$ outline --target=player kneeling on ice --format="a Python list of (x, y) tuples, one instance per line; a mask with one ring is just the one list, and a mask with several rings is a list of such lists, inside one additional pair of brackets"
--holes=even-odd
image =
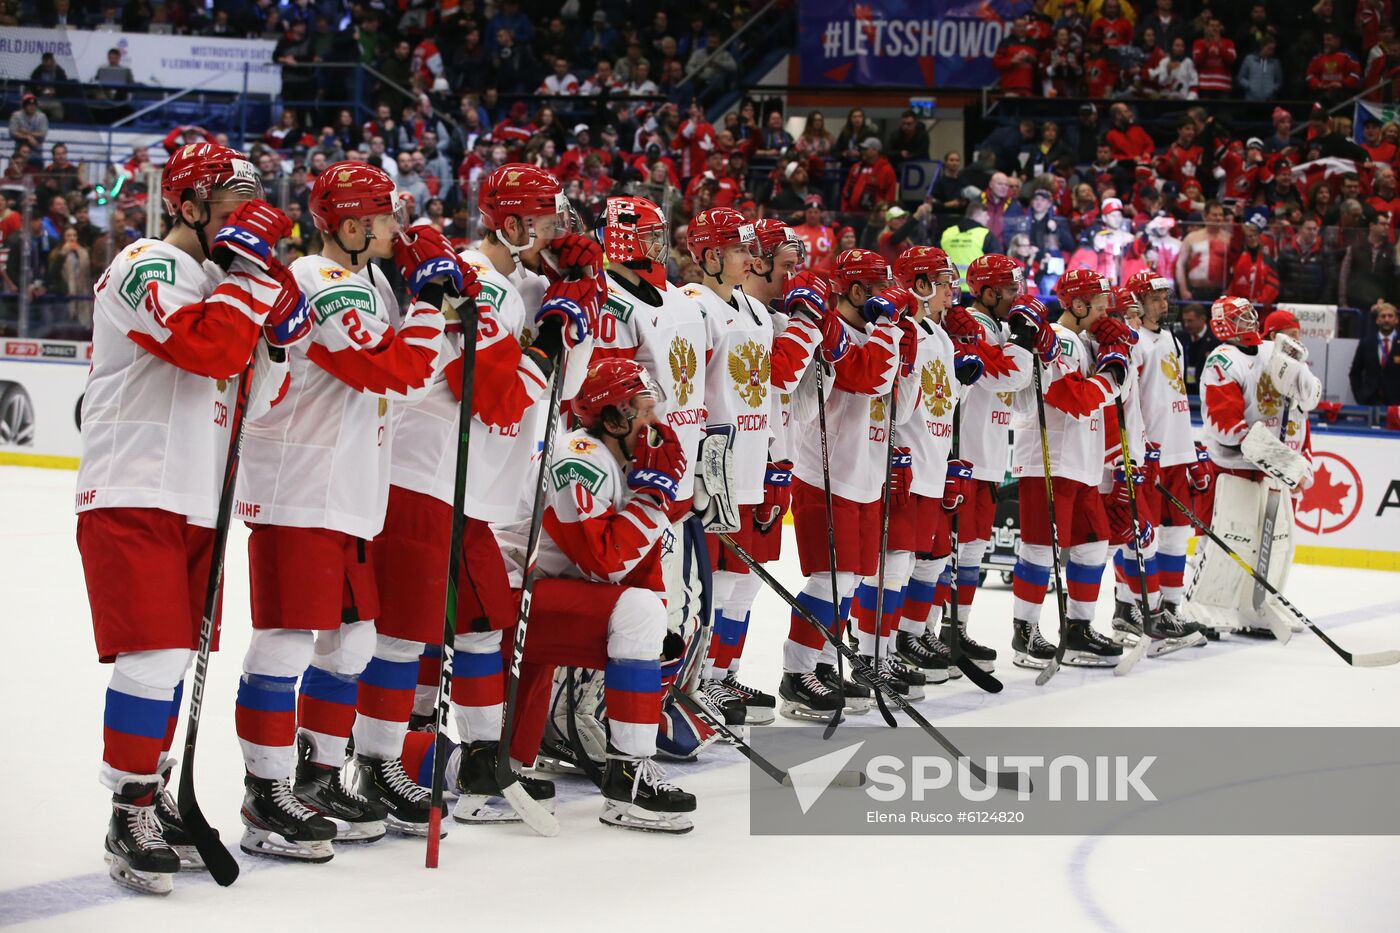
[[(1009, 322), (1013, 342), (1037, 356), (1043, 377), (1043, 418), (1032, 390), (1018, 392), (1014, 404), (1012, 474), (1018, 481), (1021, 541), (1013, 581), (1013, 664), (1034, 669), (1047, 667), (1055, 649), (1042, 636), (1038, 626), (1051, 575), (1055, 543), (1067, 557), (1065, 568), (1067, 603), (1064, 663), (1082, 666), (1113, 666), (1123, 649), (1093, 629), (1091, 623), (1107, 558), (1110, 530), (1098, 486), (1104, 472), (1104, 406), (1111, 406), (1128, 373), (1131, 329), (1107, 315), (1111, 295), (1106, 280), (1092, 270), (1073, 270), (1060, 279), (1056, 291), (1062, 310), (1058, 323), (1050, 323), (1039, 300), (1023, 295), (1012, 310)], [(1092, 354), (1087, 341), (1091, 333), (1098, 338), (1099, 352)], [(1053, 495), (1054, 515), (1050, 514), (1048, 501)]]
[[(667, 610), (661, 598), (660, 538), (672, 526), (668, 515), (687, 465), (680, 440), (653, 410), (663, 394), (640, 363), (614, 358), (591, 366), (571, 407), (583, 427), (562, 437), (549, 464), (537, 569), (521, 676), (521, 693), (529, 695), (533, 683), (547, 690), (555, 665), (603, 670), (609, 737), (601, 786), (605, 801), (600, 820), (610, 826), (671, 833), (686, 833), (694, 826), (683, 814), (694, 811), (696, 798), (666, 781), (664, 770), (654, 760), (661, 705), (661, 654), (667, 630)], [(517, 730), (538, 739), (549, 711), (547, 703), (521, 703)], [(513, 586), (521, 585), (523, 547), (504, 550)], [(501, 533), (510, 544), (527, 539), (529, 521)]]
[[(297, 259), (290, 268), (310, 302), (314, 324), (310, 339), (290, 353), (291, 378), (283, 401), (263, 417), (248, 419), (234, 513), (250, 525), (249, 552), (253, 632), (238, 690), (236, 722), (246, 770), (242, 850), (254, 854), (320, 862), (334, 857), (331, 841), (370, 841), (383, 837), (387, 826), (415, 835), (427, 832), (429, 801), (404, 773), (396, 754), (382, 759), (359, 752), (341, 781), (363, 671), (368, 689), (385, 687), (383, 662), (367, 668), (376, 652), (375, 620), (380, 611), (372, 542), (384, 526), (392, 451), (391, 406), (424, 397), (444, 362), (442, 299), (462, 293), (466, 279), (449, 242), (429, 226), (404, 229), (403, 202), (388, 174), (362, 163), (340, 162), (325, 168), (310, 191), (309, 209), (324, 239), (321, 253)], [(401, 310), (389, 281), (367, 264), (371, 258), (395, 260), (413, 297)], [(411, 704), (411, 682), (403, 695)]]
[(201, 143), (178, 148), (162, 170), (161, 196), (172, 225), (164, 240), (140, 239), (119, 253), (95, 288), (93, 357), (82, 405), (82, 457), (77, 479), (77, 540), (86, 579), (98, 657), (114, 666), (105, 701), (101, 782), (114, 796), (104, 848), (113, 880), (139, 891), (164, 895), (172, 890), (176, 870), (205, 868), (168, 792), (175, 761), (170, 755), (185, 674), (199, 640), (215, 540), (215, 526), (240, 376), (258, 351), (245, 417), (253, 417), (274, 401), (286, 375), (265, 348), (286, 346), (304, 338), (310, 326), (304, 297), (289, 271), (270, 256), (277, 241), (290, 231), (290, 220), (263, 200), (255, 168), (233, 149)]
[[(1291, 491), (1310, 485), (1313, 471), (1308, 457), (1306, 413), (1312, 411), (1321, 399), (1322, 385), (1307, 365), (1307, 349), (1284, 330), (1266, 342), (1260, 334), (1257, 313), (1247, 300), (1226, 296), (1215, 301), (1211, 311), (1211, 330), (1223, 343), (1207, 357), (1201, 379), (1203, 390), (1203, 431), (1207, 448), (1217, 471), (1211, 528), (1234, 546), (1237, 553), (1280, 591), (1284, 589), (1293, 556)], [(1285, 642), (1291, 635), (1291, 615), (1212, 543), (1205, 540), (1183, 610), (1194, 619), (1217, 631), (1269, 631)]]

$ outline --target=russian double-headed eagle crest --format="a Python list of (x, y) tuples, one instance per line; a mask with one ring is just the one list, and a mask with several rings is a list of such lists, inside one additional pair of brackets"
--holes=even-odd
[(1186, 391), (1179, 361), (1174, 353), (1170, 353), (1162, 359), (1161, 367), (1162, 371), (1173, 391), (1180, 395), (1185, 395)]
[(871, 398), (870, 409), (870, 416), (872, 424), (884, 426), (887, 420), (886, 402), (884, 396), (877, 396)]
[(1278, 414), (1282, 407), (1282, 399), (1269, 374), (1267, 372), (1260, 375), (1256, 388), (1256, 404), (1260, 412), (1266, 417), (1271, 417)]
[(923, 367), (921, 378), (921, 386), (924, 406), (934, 418), (941, 418), (950, 411), (953, 405), (951, 387), (943, 360), (935, 359)]
[(728, 354), (728, 371), (734, 382), (737, 393), (750, 408), (758, 409), (763, 403), (767, 394), (770, 377), (770, 360), (767, 348), (752, 339), (741, 344)]
[(694, 379), (698, 370), (698, 358), (693, 346), (682, 337), (676, 336), (671, 343), (668, 357), (677, 405), (682, 407), (686, 405), (694, 389)]

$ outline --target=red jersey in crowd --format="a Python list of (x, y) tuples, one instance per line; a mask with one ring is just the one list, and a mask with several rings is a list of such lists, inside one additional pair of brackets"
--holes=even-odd
[(1111, 19), (1102, 15), (1094, 20), (1090, 28), (1090, 35), (1098, 37), (1109, 49), (1131, 44), (1133, 36), (1133, 24), (1125, 17), (1120, 15)]
[(1332, 52), (1324, 52), (1314, 56), (1307, 69), (1307, 84), (1310, 91), (1318, 93), (1326, 93), (1340, 91), (1354, 92), (1360, 89), (1361, 69), (1357, 59), (1348, 52), (1340, 49)]
[(843, 188), (842, 211), (866, 211), (872, 209), (876, 203), (896, 201), (898, 193), (898, 182), (892, 166), (884, 156), (879, 156), (874, 163), (868, 165), (862, 161), (853, 165)]
[(1237, 55), (1235, 45), (1231, 40), (1222, 38), (1213, 40), (1203, 38), (1195, 41), (1192, 48), (1192, 58), (1198, 73), (1198, 89), (1203, 92), (1230, 92), (1233, 86), (1233, 69)]
[(1102, 99), (1110, 97), (1118, 79), (1119, 68), (1113, 56), (1104, 49), (1097, 52), (1085, 52), (1083, 63), (1086, 93), (1089, 98)]
[(1035, 93), (1035, 82), (1037, 71), (1038, 54), (1035, 45), (1028, 37), (1019, 38), (1013, 33), (1008, 33), (997, 48), (993, 63), (1000, 76), (1000, 87), (1005, 93), (1030, 96)]

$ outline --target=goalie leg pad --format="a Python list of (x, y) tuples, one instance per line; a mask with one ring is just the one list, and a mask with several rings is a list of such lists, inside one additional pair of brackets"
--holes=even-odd
[(712, 533), (734, 533), (741, 527), (738, 505), (735, 500), (732, 449), (735, 430), (734, 425), (717, 425), (709, 428), (701, 443), (697, 458), (693, 506), (695, 512), (701, 516), (705, 531)]
[[(1207, 538), (1202, 538), (1197, 565), (1183, 609), (1192, 619), (1212, 629), (1232, 631), (1242, 627), (1241, 608), (1251, 604), (1253, 581), (1231, 558)], [(1265, 488), (1261, 483), (1224, 473), (1215, 480), (1217, 491), (1211, 529), (1251, 566), (1257, 560), (1259, 535), (1265, 500)]]

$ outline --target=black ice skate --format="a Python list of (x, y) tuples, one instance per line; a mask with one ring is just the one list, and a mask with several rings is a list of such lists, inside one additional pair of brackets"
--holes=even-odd
[(1159, 609), (1150, 616), (1147, 628), (1147, 635), (1151, 639), (1146, 654), (1151, 657), (1159, 657), (1185, 648), (1204, 644), (1206, 640), (1204, 635), (1194, 630), (1189, 630), (1173, 615), (1168, 614), (1164, 609)]
[(941, 659), (950, 679), (960, 679), (963, 675), (962, 671), (951, 661), (951, 652), (947, 645), (938, 638), (933, 628), (929, 627), (918, 639), (928, 650)]
[(245, 794), (241, 815), (246, 828), (241, 843), (241, 849), (249, 854), (321, 863), (330, 861), (334, 855), (332, 841), (338, 833), (334, 823), (303, 805), (294, 795), (290, 779), (270, 780), (247, 775), (245, 779)]
[(1198, 622), (1184, 618), (1181, 612), (1179, 603), (1164, 600), (1162, 604), (1163, 611), (1179, 625), (1183, 631), (1198, 633), (1203, 637), (1199, 640), (1193, 643), (1196, 647), (1204, 647), (1207, 640), (1210, 640), (1212, 633), (1203, 625)]
[(610, 748), (601, 786), (605, 804), (599, 818), (603, 824), (633, 830), (679, 834), (691, 831), (694, 824), (684, 815), (697, 809), (695, 797), (666, 781), (665, 770), (651, 758), (624, 756)]
[(926, 683), (941, 684), (950, 679), (949, 666), (946, 653), (941, 656), (935, 651), (920, 637), (900, 630), (895, 637), (895, 651), (902, 661), (922, 672)]
[(883, 657), (877, 670), (873, 657), (868, 655), (862, 655), (861, 659), (874, 673), (873, 681), (862, 672), (858, 671), (853, 673), (853, 677), (857, 683), (870, 689), (884, 689), (910, 699), (910, 686), (905, 682), (892, 676), (885, 664), (886, 659)]
[(347, 790), (341, 781), (341, 767), (318, 764), (312, 760), (313, 742), (310, 736), (300, 733), (297, 739), (298, 761), (293, 793), (303, 805), (334, 823), (336, 828), (335, 842), (372, 842), (384, 838), (387, 809), (383, 804)]
[(699, 693), (699, 699), (714, 715), (728, 727), (733, 729), (744, 725), (747, 719), (747, 713), (743, 702), (738, 693), (730, 689), (722, 680), (711, 679), (701, 682)]
[[(963, 621), (958, 623), (962, 654), (983, 670), (990, 673), (994, 671), (997, 654), (995, 650), (980, 644), (971, 639), (967, 633), (967, 623)], [(951, 644), (953, 633), (950, 625), (945, 619), (938, 639), (945, 644)]]
[(117, 883), (144, 893), (167, 895), (173, 890), (173, 874), (181, 869), (181, 858), (162, 836), (161, 824), (156, 811), (156, 800), (161, 788), (159, 776), (129, 776), (123, 779), (112, 799), (112, 812), (104, 844), (104, 857), (109, 866), (109, 874)]
[(409, 731), (416, 732), (427, 732), (436, 733), (437, 729), (437, 717), (436, 712), (429, 714), (421, 714), (415, 713), (411, 714), (408, 726)]
[(566, 740), (552, 736), (547, 733), (542, 737), (540, 748), (536, 758), (535, 770), (546, 773), (583, 775), (584, 773), (579, 766), (575, 752)]
[[(424, 836), (428, 834), (431, 809), (431, 792), (417, 784), (405, 773), (401, 758), (381, 759), (357, 754), (349, 766), (348, 785), (351, 790), (387, 808), (386, 824), (389, 828), (406, 835)], [(445, 825), (440, 835), (446, 835)]]
[(1044, 669), (1054, 659), (1055, 645), (1051, 644), (1042, 636), (1038, 625), (1022, 620), (1013, 620), (1013, 664), (1020, 667), (1037, 670)]
[(1140, 605), (1135, 601), (1131, 602), (1116, 599), (1112, 621), (1112, 640), (1118, 644), (1130, 647), (1136, 644), (1138, 639), (1142, 636), (1144, 627)]
[(176, 802), (169, 790), (176, 759), (167, 757), (162, 765), (160, 774), (162, 785), (160, 791), (156, 794), (154, 804), (156, 815), (160, 822), (163, 839), (180, 857), (180, 871), (205, 871), (207, 867), (189, 835), (179, 814)]
[[(455, 785), (458, 800), (452, 811), (453, 818), (460, 823), (478, 824), (520, 822), (522, 818), (504, 796), (496, 774), (500, 751), (500, 741), (477, 741), (461, 746), (462, 752)], [(529, 796), (543, 805), (548, 812), (553, 812), (555, 787), (552, 781), (525, 776), (513, 771), (519, 782)]]
[(772, 723), (775, 719), (776, 701), (774, 696), (746, 685), (739, 681), (734, 673), (730, 671), (722, 681), (728, 689), (739, 697), (746, 711), (746, 723), (752, 725), (764, 725)]
[(1094, 667), (1115, 666), (1121, 657), (1124, 648), (1094, 630), (1087, 619), (1068, 619), (1065, 641), (1064, 663), (1075, 666)]
[(854, 715), (866, 714), (874, 705), (874, 695), (870, 688), (849, 678), (843, 681), (838, 678), (835, 664), (820, 663), (815, 666), (815, 674), (830, 690), (841, 692), (844, 698), (844, 711)]
[(802, 721), (827, 723), (841, 706), (840, 696), (814, 672), (784, 673), (780, 684), (779, 695), (781, 699), (780, 713), (786, 718)]

